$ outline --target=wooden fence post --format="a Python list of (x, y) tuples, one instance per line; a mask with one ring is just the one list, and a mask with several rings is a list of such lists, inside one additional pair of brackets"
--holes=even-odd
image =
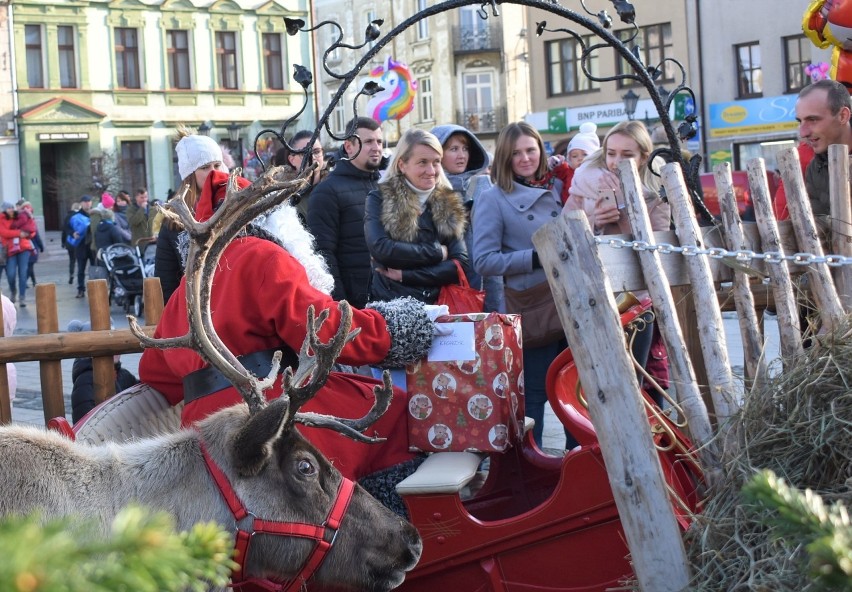
[[(110, 311), (108, 282), (104, 279), (97, 279), (87, 281), (87, 288), (90, 316), (91, 331), (112, 331)], [(98, 356), (92, 358), (93, 372), (93, 392), (95, 404), (99, 404), (115, 394), (115, 376), (114, 357), (110, 356)]]
[[(61, 362), (58, 360), (40, 361), (39, 367), (45, 423), (56, 417), (65, 417), (65, 411)], [(56, 284), (37, 284), (35, 288), (36, 296), (36, 308), (37, 328), (39, 334), (57, 333), (59, 329), (58, 324), (58, 311), (56, 301)]]
[[(707, 373), (709, 390), (717, 420), (721, 424), (736, 411), (735, 388), (729, 360), (723, 323), (708, 258), (697, 257), (685, 257), (686, 269), (691, 285), (696, 312), (694, 321), (697, 326), (702, 356)], [(703, 247), (703, 239), (679, 165), (669, 164), (663, 167), (663, 181), (672, 209), (676, 233), (682, 246)], [(652, 292), (652, 297), (655, 303), (657, 298)], [(687, 417), (691, 425), (693, 418)]]
[[(705, 471), (710, 475), (719, 467), (717, 448), (713, 441), (714, 432), (710, 423), (707, 409), (697, 384), (689, 356), (682, 346), (683, 338), (669, 284), (656, 251), (644, 250), (638, 252), (638, 257), (654, 307), (659, 328), (668, 349), (672, 381), (676, 388), (678, 401), (689, 424), (690, 434), (695, 443)], [(618, 165), (628, 215), (635, 239), (652, 243), (654, 239), (637, 168), (634, 160), (627, 160)], [(726, 408), (720, 404), (722, 409), (716, 413), (723, 413)]]
[[(782, 176), (788, 201), (788, 208), (800, 249), (804, 252), (820, 257), (825, 254), (819, 239), (819, 234), (802, 177), (799, 157), (796, 148), (790, 147), (779, 151), (777, 159)], [(825, 264), (810, 265), (807, 272), (810, 283), (811, 292), (817, 304), (824, 330), (830, 331), (837, 327), (844, 315), (829, 269)]]
[(572, 351), (588, 399), (591, 418), (595, 427), (637, 578), (643, 590), (658, 592), (685, 590), (689, 583), (688, 564), (679, 528), (675, 519), (639, 392), (639, 385), (627, 349), (611, 286), (603, 270), (585, 213), (579, 211), (568, 211), (555, 221), (545, 224), (532, 237), (551, 286), (560, 319), (570, 342), (583, 345)]
[[(770, 279), (779, 327), (780, 347), (785, 364), (803, 352), (801, 330), (792, 279), (786, 261), (765, 261), (766, 270)], [(772, 205), (772, 199), (769, 194), (764, 161), (760, 158), (749, 161), (747, 166), (749, 181), (757, 226), (761, 237), (762, 249), (763, 253), (774, 252), (785, 255)]]
[[(735, 266), (733, 274), (733, 292), (743, 346), (746, 377), (751, 378), (754, 386), (764, 383), (768, 373), (764, 352), (764, 343), (756, 310), (754, 297), (751, 291), (749, 275), (741, 268)], [(727, 249), (734, 251), (746, 249), (746, 244), (734, 189), (730, 163), (726, 162), (715, 166), (714, 175), (721, 208), (723, 229)], [(733, 261), (735, 265), (747, 265), (748, 261), (739, 262)]]
[[(834, 254), (852, 257), (852, 202), (850, 202), (849, 156), (847, 145), (829, 145), (829, 185), (831, 200), (831, 249)], [(852, 312), (852, 266), (845, 265), (834, 269), (833, 274), (835, 285), (842, 305), (846, 313)]]

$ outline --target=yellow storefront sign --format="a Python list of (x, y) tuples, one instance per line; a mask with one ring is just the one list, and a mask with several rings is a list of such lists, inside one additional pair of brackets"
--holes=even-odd
[(734, 136), (751, 135), (776, 132), (795, 131), (798, 129), (798, 124), (795, 120), (791, 122), (781, 122), (766, 124), (748, 125), (744, 126), (720, 128), (713, 128), (710, 132), (710, 137), (716, 138)]

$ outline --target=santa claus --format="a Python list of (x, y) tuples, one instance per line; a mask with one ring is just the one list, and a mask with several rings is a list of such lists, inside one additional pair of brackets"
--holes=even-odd
[[(270, 370), (273, 351), (282, 350), (285, 364), (294, 365), (306, 332), (306, 312), (311, 304), (318, 311), (329, 309), (329, 317), (319, 331), (320, 340), (328, 340), (339, 326), (340, 312), (330, 293), (334, 282), (323, 259), (313, 250), (313, 238), (300, 223), (295, 209), (287, 203), (259, 218), (225, 248), (212, 282), (210, 309), (217, 334), (232, 353), (260, 377)], [(343, 364), (400, 367), (427, 356), (434, 330), (433, 320), (439, 313), (412, 298), (371, 303), (363, 310), (353, 309), (352, 329), (360, 329), (359, 336), (345, 346), (338, 361)], [(207, 366), (200, 356), (190, 349), (147, 349), (139, 364), (140, 379), (160, 391), (174, 406), (184, 400), (183, 425), (190, 425), (226, 406), (242, 403), (243, 399), (217, 369)], [(380, 444), (360, 444), (329, 430), (300, 427), (301, 432), (347, 477), (356, 479), (412, 458), (407, 445), (405, 394), (396, 390), (392, 407), (371, 429), (371, 433), (388, 439)], [(325, 386), (302, 410), (356, 418), (364, 414), (373, 402), (372, 386), (378, 382), (359, 376), (332, 372)], [(165, 307), (155, 338), (177, 337), (188, 332), (185, 279)], [(228, 174), (214, 170), (206, 179), (194, 213), (199, 221), (207, 220), (225, 196)], [(281, 396), (281, 378), (265, 395), (270, 399)], [(237, 179), (241, 188), (249, 184), (245, 179)]]

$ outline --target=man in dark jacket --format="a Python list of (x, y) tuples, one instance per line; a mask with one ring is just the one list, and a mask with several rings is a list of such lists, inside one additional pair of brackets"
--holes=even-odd
[[(95, 407), (94, 386), (94, 378), (92, 358), (76, 358), (72, 367), (72, 379), (73, 383), (71, 396), (72, 408), (72, 423), (76, 423), (91, 410)], [(115, 388), (116, 394), (140, 382), (133, 374), (121, 366), (120, 356), (116, 354), (114, 358), (115, 378)], [(69, 321), (68, 332), (87, 331), (91, 329), (90, 323), (76, 320)]]
[(801, 138), (813, 148), (815, 156), (805, 171), (805, 181), (813, 213), (817, 216), (830, 214), (829, 178), (828, 171), (828, 147), (833, 144), (845, 144), (852, 153), (852, 102), (848, 91), (843, 84), (833, 80), (821, 80), (806, 87), (800, 91), (796, 106), (796, 118), (799, 123), (799, 133)]
[(349, 123), (346, 130), (353, 130), (361, 140), (345, 141), (342, 149), (351, 160), (339, 160), (327, 178), (312, 191), (308, 211), (308, 228), (316, 239), (316, 249), (324, 257), (335, 280), (332, 296), (335, 300), (346, 300), (355, 307), (362, 308), (366, 305), (369, 280), (371, 272), (370, 257), (364, 234), (364, 220), (365, 200), (368, 193), (376, 189), (382, 157), (383, 142), (382, 129), (374, 119), (359, 117)]

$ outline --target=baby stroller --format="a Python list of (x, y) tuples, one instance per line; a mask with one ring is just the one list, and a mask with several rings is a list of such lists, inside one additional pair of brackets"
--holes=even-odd
[(143, 282), (145, 275), (144, 266), (137, 248), (124, 244), (113, 244), (99, 251), (98, 256), (109, 273), (110, 302), (123, 307), (126, 314), (131, 312), (137, 317), (141, 316), (143, 305)]

